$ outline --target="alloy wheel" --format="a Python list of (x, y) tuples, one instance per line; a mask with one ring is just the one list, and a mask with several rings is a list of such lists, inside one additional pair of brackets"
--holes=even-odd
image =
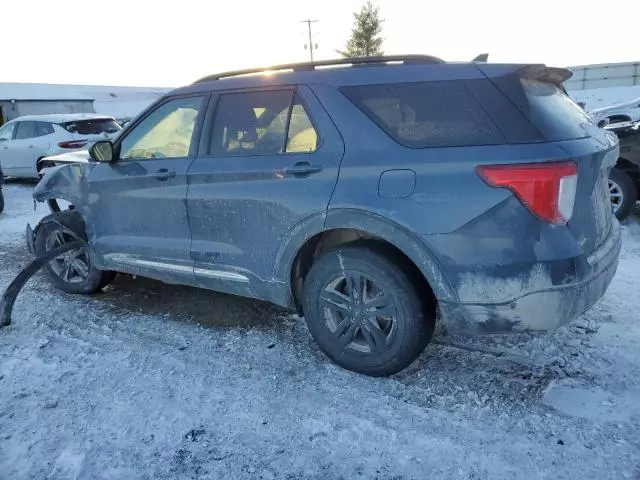
[(622, 205), (624, 201), (624, 196), (622, 188), (615, 182), (609, 178), (608, 183), (609, 195), (614, 215), (619, 210)]
[(320, 301), (326, 326), (333, 335), (335, 341), (344, 351), (349, 349), (366, 354), (374, 354), (382, 352), (390, 342), (397, 329), (396, 310), (393, 300), (374, 280), (358, 272), (352, 271), (339, 276), (325, 287), (320, 297)]
[[(53, 273), (66, 283), (81, 283), (85, 281), (89, 274), (89, 260), (88, 255), (84, 249), (78, 248), (64, 253), (52, 260), (49, 264)], [(47, 252), (60, 247), (67, 243), (76, 240), (72, 235), (61, 230), (54, 230), (48, 236), (45, 244)]]

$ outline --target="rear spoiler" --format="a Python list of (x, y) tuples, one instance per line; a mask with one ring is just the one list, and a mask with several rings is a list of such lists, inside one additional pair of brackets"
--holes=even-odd
[(500, 77), (511, 75), (516, 75), (523, 79), (536, 80), (553, 84), (555, 85), (567, 95), (567, 92), (564, 83), (574, 74), (566, 68), (548, 67), (543, 64), (523, 64), (503, 64), (476, 62), (476, 66), (481, 70), (486, 77), (496, 79)]
[(542, 65), (534, 65), (520, 69), (518, 73), (521, 78), (540, 81), (553, 84), (564, 90), (563, 83), (572, 77), (573, 73), (569, 70), (565, 68), (549, 67)]

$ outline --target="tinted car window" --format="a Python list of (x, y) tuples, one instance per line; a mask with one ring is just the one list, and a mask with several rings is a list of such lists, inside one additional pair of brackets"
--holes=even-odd
[(555, 141), (582, 138), (588, 135), (582, 125), (592, 122), (591, 117), (556, 86), (550, 83), (533, 80), (521, 79), (520, 81), (528, 102), (528, 115), (533, 124), (539, 128), (548, 140)]
[(23, 122), (19, 122), (16, 130), (15, 139), (25, 139), (34, 138), (36, 135), (36, 122), (30, 121), (25, 121)]
[(428, 82), (342, 87), (342, 92), (358, 107), (396, 141), (405, 146), (413, 148), (443, 147), (499, 144), (505, 142), (497, 127), (491, 121), (466, 87), (463, 81), (434, 81)]
[(61, 123), (61, 126), (71, 133), (76, 133), (82, 135), (96, 135), (105, 133), (110, 134), (118, 132), (122, 128), (112, 119), (92, 119), (90, 120), (85, 120)]
[(293, 95), (293, 90), (234, 93), (221, 95), (217, 106), (209, 152), (214, 155), (236, 155), (240, 154), (255, 155), (268, 155), (282, 153), (285, 147), (286, 126)]
[(127, 159), (162, 158), (178, 158), (188, 156), (191, 146), (193, 132), (203, 101), (204, 96), (180, 98), (166, 102), (152, 112), (139, 123), (129, 130), (120, 145), (120, 158)]
[(16, 124), (12, 122), (12, 124), (5, 125), (4, 127), (0, 128), (0, 141), (7, 141), (12, 139), (13, 137), (13, 132), (15, 128)]
[(560, 141), (586, 137), (588, 134), (585, 125), (593, 122), (589, 115), (574, 102), (556, 85), (538, 80), (521, 78), (515, 75), (508, 75), (492, 80), (539, 131), (548, 141)]

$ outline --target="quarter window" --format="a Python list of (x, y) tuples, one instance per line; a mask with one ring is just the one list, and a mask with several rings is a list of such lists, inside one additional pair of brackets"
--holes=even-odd
[(175, 158), (187, 157), (191, 148), (193, 133), (198, 115), (202, 107), (204, 96), (180, 98), (166, 102), (155, 110), (129, 131), (120, 144), (120, 159)]
[(286, 151), (291, 153), (304, 152), (311, 152), (316, 150), (318, 145), (318, 135), (310, 119), (299, 95), (297, 94), (291, 113)]
[(390, 136), (400, 144), (414, 148), (466, 146), (499, 144), (504, 142), (502, 135), (477, 102), (462, 80), (378, 85), (349, 86), (341, 89), (348, 98)]
[(310, 120), (300, 97), (291, 90), (277, 90), (273, 91), (247, 92), (226, 94), (221, 95), (217, 107), (209, 151), (210, 155), (274, 155), (286, 152), (311, 152), (317, 148), (318, 135)]

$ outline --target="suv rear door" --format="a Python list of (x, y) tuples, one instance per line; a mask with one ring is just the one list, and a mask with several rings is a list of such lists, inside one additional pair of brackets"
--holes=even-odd
[(197, 148), (198, 127), (201, 114), (205, 111), (208, 95), (190, 95), (177, 97), (170, 97), (151, 110), (115, 142), (115, 152), (119, 159), (109, 163), (97, 163), (89, 174), (88, 185), (90, 202), (88, 206), (92, 217), (94, 248), (99, 264), (113, 270), (139, 274), (167, 281), (193, 284), (193, 263), (190, 257), (190, 235), (186, 209), (187, 171)]
[(304, 220), (315, 216), (323, 221), (337, 178), (344, 147), (341, 137), (328, 115), (310, 90), (304, 86), (222, 93), (212, 103), (205, 122), (199, 154), (188, 171), (189, 187), (187, 205), (192, 235), (191, 253), (195, 263), (195, 275), (199, 284), (215, 290), (252, 296), (262, 296), (257, 289), (271, 279), (278, 249)]

